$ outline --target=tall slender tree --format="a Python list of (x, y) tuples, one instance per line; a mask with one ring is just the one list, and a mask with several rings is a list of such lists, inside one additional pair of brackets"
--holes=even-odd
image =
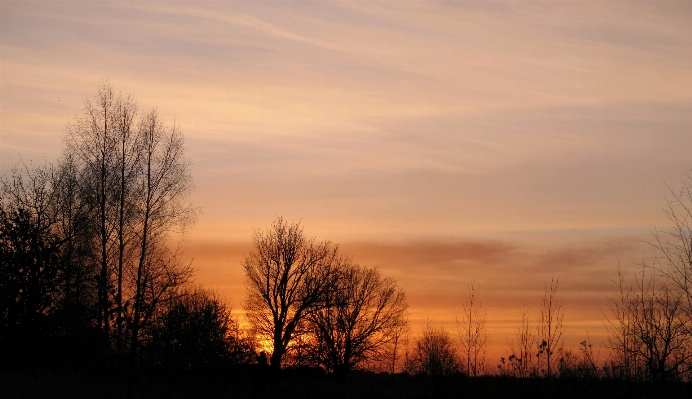
[(486, 319), (486, 311), (482, 308), (476, 284), (472, 282), (467, 288), (467, 293), (463, 299), (462, 306), (462, 314), (460, 319), (457, 315), (456, 323), (461, 343), (461, 354), (462, 358), (461, 365), (464, 372), (470, 376), (476, 376), (483, 373), (485, 365), (485, 354), (487, 342)]
[(159, 120), (157, 112), (153, 109), (140, 122), (139, 133), (142, 150), (140, 168), (141, 174), (137, 182), (141, 186), (140, 196), (136, 199), (139, 228), (136, 233), (138, 240), (137, 251), (138, 257), (133, 277), (130, 320), (131, 341), (130, 350), (133, 360), (136, 355), (141, 328), (150, 322), (156, 307), (168, 292), (185, 283), (193, 272), (189, 265), (180, 265), (177, 254), (166, 247), (166, 241), (169, 231), (176, 228), (184, 228), (191, 223), (195, 215), (195, 210), (184, 200), (191, 187), (192, 182), (189, 172), (189, 162), (184, 156), (184, 144), (182, 136), (176, 127), (168, 128)]
[(83, 114), (68, 126), (67, 147), (64, 158), (75, 160), (81, 199), (88, 204), (88, 212), (95, 252), (93, 258), (99, 267), (97, 324), (117, 352), (130, 352), (131, 360), (135, 362), (142, 328), (150, 322), (156, 308), (166, 293), (185, 282), (191, 274), (191, 267), (179, 262), (180, 251), (169, 249), (170, 233), (184, 231), (194, 220), (196, 211), (187, 201), (192, 185), (189, 161), (186, 157), (183, 137), (176, 126), (167, 126), (159, 119), (156, 109), (140, 115), (136, 103), (131, 97), (117, 94), (107, 82), (98, 87), (94, 101), (87, 100)]
[(135, 220), (136, 211), (134, 201), (141, 189), (136, 183), (139, 171), (141, 152), (141, 141), (135, 131), (134, 123), (137, 116), (137, 106), (132, 98), (119, 96), (118, 100), (115, 105), (114, 128), (117, 144), (117, 159), (115, 160), (117, 169), (117, 191), (116, 195), (117, 203), (117, 257), (115, 286), (116, 286), (115, 300), (116, 312), (116, 331), (115, 342), (119, 352), (123, 350), (124, 341), (123, 337), (125, 325), (123, 302), (123, 280), (126, 264), (130, 257), (128, 253), (129, 242), (134, 239), (133, 234), (133, 224)]
[(564, 316), (564, 311), (562, 303), (562, 298), (557, 295), (558, 281), (551, 278), (550, 286), (546, 285), (544, 295), (542, 299), (542, 304), (538, 328), (538, 354), (539, 361), (545, 358), (545, 372), (547, 377), (551, 378), (554, 368), (555, 359), (553, 355), (555, 355), (557, 351), (562, 349), (562, 342), (564, 334), (564, 326), (563, 322)]
[(513, 338), (510, 343), (510, 349), (512, 353), (509, 358), (511, 370), (511, 374), (521, 378), (525, 378), (536, 375), (535, 364), (536, 355), (535, 350), (537, 341), (537, 337), (534, 323), (531, 320), (528, 309), (521, 310), (521, 318), (519, 324), (515, 329), (515, 333)]
[(113, 268), (112, 236), (116, 226), (116, 205), (117, 170), (114, 166), (117, 153), (117, 141), (113, 121), (118, 119), (115, 115), (118, 99), (112, 87), (104, 82), (98, 88), (94, 101), (86, 100), (83, 115), (77, 117), (67, 128), (67, 152), (80, 162), (82, 190), (83, 194), (91, 205), (95, 233), (96, 231), (95, 245), (98, 249), (98, 254), (95, 258), (99, 266), (97, 323), (106, 337), (110, 337), (112, 303), (109, 291), (111, 287), (111, 275)]

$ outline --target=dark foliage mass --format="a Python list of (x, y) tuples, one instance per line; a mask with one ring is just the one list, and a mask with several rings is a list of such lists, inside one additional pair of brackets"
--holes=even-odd
[(144, 351), (151, 362), (166, 367), (168, 371), (181, 372), (195, 371), (205, 373), (239, 364), (250, 364), (254, 359), (254, 346), (252, 340), (241, 335), (236, 321), (231, 317), (230, 309), (213, 293), (196, 287), (196, 289), (184, 292), (176, 298), (171, 298), (166, 308), (150, 329), (150, 336)]
[(415, 341), (411, 356), (407, 359), (406, 366), (406, 371), (412, 374), (434, 376), (451, 376), (459, 373), (460, 369), (453, 341), (450, 335), (444, 329), (437, 329), (427, 326), (420, 337)]

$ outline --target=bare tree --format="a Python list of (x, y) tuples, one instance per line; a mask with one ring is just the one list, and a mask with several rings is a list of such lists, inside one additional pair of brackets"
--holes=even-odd
[(98, 248), (93, 257), (99, 266), (97, 323), (108, 339), (115, 343), (115, 349), (121, 352), (128, 349), (134, 363), (139, 342), (140, 330), (150, 321), (156, 307), (168, 291), (187, 281), (191, 273), (190, 266), (179, 263), (180, 249), (172, 250), (168, 248), (171, 233), (181, 233), (194, 221), (196, 210), (189, 205), (187, 198), (193, 186), (189, 170), (190, 162), (185, 156), (183, 138), (176, 126), (170, 127), (163, 124), (154, 110), (139, 116), (135, 102), (130, 97), (117, 94), (107, 82), (98, 87), (94, 102), (87, 101), (83, 115), (77, 118), (68, 128), (66, 159), (70, 159), (79, 175), (78, 182), (82, 201), (88, 204), (88, 219), (92, 224), (94, 248)]
[(57, 234), (65, 240), (61, 255), (63, 266), (59, 280), (60, 288), (60, 318), (66, 325), (90, 325), (95, 304), (97, 304), (96, 288), (98, 283), (98, 267), (92, 260), (94, 252), (94, 243), (91, 238), (95, 235), (93, 229), (93, 223), (89, 223), (91, 205), (83, 196), (79, 170), (73, 154), (66, 153), (60, 160), (53, 178), (52, 188), (55, 192), (54, 198), (58, 222)]
[(117, 186), (116, 191), (117, 223), (116, 227), (117, 239), (116, 290), (115, 294), (116, 318), (116, 333), (115, 342), (121, 352), (124, 346), (124, 332), (125, 326), (123, 300), (123, 280), (126, 264), (132, 255), (128, 253), (130, 241), (136, 240), (135, 233), (136, 199), (142, 188), (137, 183), (138, 177), (141, 173), (140, 164), (142, 144), (141, 135), (136, 134), (134, 125), (137, 115), (137, 105), (131, 97), (118, 96), (114, 105), (113, 126), (114, 135), (116, 140), (116, 152), (115, 166), (117, 170)]
[(472, 283), (467, 286), (468, 292), (463, 298), (462, 307), (462, 315), (460, 319), (457, 315), (456, 321), (457, 329), (461, 344), (461, 365), (464, 373), (470, 376), (476, 376), (484, 372), (487, 340), (486, 321), (487, 315), (485, 311), (482, 307), (476, 285)]
[(341, 374), (373, 362), (383, 361), (396, 342), (399, 333), (405, 322), (405, 314), (407, 307), (405, 295), (393, 279), (382, 277), (378, 269), (369, 269), (343, 261), (338, 270), (338, 277), (334, 289), (327, 292), (326, 300), (323, 307), (317, 309), (308, 315), (312, 331), (316, 339), (311, 351), (311, 357), (330, 372)]
[(142, 150), (140, 171), (142, 172), (137, 182), (141, 189), (141, 196), (136, 199), (138, 228), (136, 231), (138, 260), (132, 278), (132, 290), (130, 322), (131, 337), (130, 350), (133, 357), (136, 353), (140, 329), (150, 321), (156, 307), (167, 292), (187, 282), (192, 272), (190, 265), (184, 265), (179, 262), (179, 252), (170, 251), (166, 246), (167, 234), (174, 229), (184, 229), (194, 220), (195, 210), (186, 201), (186, 197), (191, 189), (192, 181), (189, 172), (189, 162), (184, 155), (184, 144), (182, 136), (175, 126), (169, 128), (160, 121), (154, 109), (140, 121), (139, 133)]
[(561, 298), (557, 296), (558, 280), (551, 279), (550, 287), (546, 284), (545, 292), (542, 300), (542, 304), (538, 329), (538, 359), (540, 364), (545, 358), (545, 372), (547, 377), (550, 378), (555, 367), (555, 358), (553, 355), (558, 351), (562, 350), (562, 343), (564, 332), (564, 326), (563, 322), (564, 316), (564, 311)]
[[(511, 354), (507, 359), (509, 369), (507, 373), (521, 378), (525, 378), (536, 375), (536, 356), (535, 349), (537, 345), (537, 337), (534, 324), (530, 320), (528, 310), (522, 310), (519, 324), (516, 328), (514, 337), (510, 343), (510, 348)], [(506, 359), (502, 358), (503, 366)]]
[(55, 340), (68, 336), (79, 337), (81, 345), (103, 348), (103, 341), (90, 339), (94, 326), (98, 270), (92, 268), (91, 256), (93, 248), (85, 237), (89, 236), (87, 226), (88, 204), (81, 200), (77, 170), (70, 157), (65, 157), (56, 166), (47, 164), (36, 167), (22, 163), (13, 169), (10, 176), (0, 178), (0, 349), (23, 356), (30, 352), (36, 353), (56, 347)]
[(686, 175), (679, 189), (669, 188), (670, 193), (664, 212), (671, 223), (671, 228), (660, 231), (655, 229), (653, 246), (658, 252), (652, 268), (642, 264), (641, 276), (635, 278), (635, 285), (626, 285), (619, 271), (619, 296), (610, 300), (610, 311), (607, 320), (612, 348), (614, 352), (613, 363), (625, 377), (634, 378), (666, 379), (675, 378), (690, 371), (691, 362), (689, 342), (692, 335), (692, 177)]
[(393, 335), (391, 353), (391, 367), (389, 371), (392, 374), (396, 373), (397, 368), (397, 364), (399, 364), (399, 370), (403, 369), (405, 365), (405, 359), (400, 356), (402, 345), (405, 350), (408, 346), (410, 331), (410, 325), (408, 319), (408, 312), (404, 312), (401, 318), (397, 321), (393, 331)]
[(338, 247), (328, 241), (316, 242), (314, 238), (308, 238), (304, 235), (302, 226), (298, 223), (288, 223), (279, 216), (265, 232), (258, 231), (253, 236), (254, 249), (243, 261), (246, 277), (247, 296), (246, 303), (247, 316), (259, 335), (271, 340), (273, 348), (271, 359), (271, 369), (280, 370), (282, 361), (295, 335), (303, 332), (306, 327), (306, 316), (310, 312), (323, 307), (328, 293), (333, 290), (338, 276), (335, 272), (336, 265), (341, 261), (338, 255)]
[[(664, 211), (672, 226), (668, 229), (661, 231), (654, 231), (654, 241), (651, 245), (658, 250), (658, 256), (655, 260), (655, 268), (670, 282), (670, 288), (681, 292), (684, 300), (683, 308), (689, 320), (692, 320), (692, 176), (686, 174), (679, 189), (669, 187), (670, 195), (667, 199), (667, 206)], [(688, 329), (692, 336), (692, 325), (688, 325)]]
[[(188, 280), (192, 272), (190, 265), (181, 262), (181, 247), (171, 246), (174, 232), (182, 234), (194, 220), (196, 212), (186, 200), (193, 186), (183, 140), (177, 127), (163, 125), (155, 110), (139, 116), (135, 100), (115, 93), (110, 85), (102, 83), (92, 101), (86, 100), (84, 112), (67, 127), (66, 149), (57, 166), (15, 168), (10, 179), (0, 178), (0, 299), (4, 324), (17, 324), (12, 319), (21, 313), (22, 320), (51, 318), (46, 339), (77, 331), (99, 348), (130, 354), (132, 362), (136, 362), (143, 330), (152, 322), (163, 300)], [(93, 337), (96, 328), (100, 333)]]
[(641, 278), (638, 282), (638, 291), (636, 300), (631, 303), (634, 316), (635, 336), (643, 344), (638, 348), (641, 356), (644, 360), (651, 379), (657, 381), (676, 377), (690, 370), (692, 358), (692, 348), (689, 341), (689, 321), (684, 311), (684, 304), (681, 292), (671, 290), (664, 284), (657, 285), (657, 280), (653, 274), (646, 280), (643, 269)]
[(611, 346), (614, 351), (615, 358), (614, 365), (623, 369), (624, 377), (658, 381), (678, 378), (692, 370), (692, 345), (689, 339), (689, 319), (684, 307), (685, 303), (683, 291), (672, 290), (656, 276), (656, 272), (643, 266), (640, 277), (635, 279), (636, 287), (624, 286), (624, 279), (620, 275), (620, 298), (610, 299), (611, 311), (607, 320)]
[(422, 335), (416, 339), (412, 352), (406, 362), (406, 371), (411, 374), (422, 374), (436, 376), (446, 376), (453, 375), (459, 372), (459, 362), (455, 347), (452, 339), (447, 331), (441, 328), (433, 328), (428, 324), (422, 333)]
[(81, 162), (80, 168), (82, 173), (81, 182), (83, 186), (82, 192), (87, 198), (93, 210), (94, 231), (98, 232), (95, 239), (98, 250), (97, 260), (100, 270), (98, 284), (98, 306), (97, 323), (106, 336), (110, 336), (110, 318), (112, 307), (109, 292), (110, 277), (113, 270), (112, 237), (115, 226), (115, 200), (117, 170), (114, 166), (117, 152), (117, 142), (113, 128), (117, 99), (111, 86), (105, 83), (98, 88), (94, 103), (86, 101), (83, 116), (76, 118), (74, 123), (68, 126), (67, 151)]
[(611, 353), (610, 366), (613, 376), (626, 379), (635, 378), (639, 367), (639, 351), (636, 350), (637, 342), (635, 328), (635, 319), (631, 305), (634, 300), (634, 292), (631, 286), (626, 286), (624, 276), (618, 263), (618, 295), (615, 297), (608, 298), (608, 312), (604, 313), (605, 319), (605, 324), (608, 335), (607, 343)]
[(57, 233), (58, 216), (54, 204), (53, 169), (50, 165), (35, 168), (22, 165), (22, 169), (14, 168), (10, 179), (0, 178), (0, 339), (11, 332), (21, 334), (34, 333), (38, 328), (38, 324), (54, 306), (58, 288), (57, 283), (61, 269), (60, 258), (61, 245), (65, 242)]

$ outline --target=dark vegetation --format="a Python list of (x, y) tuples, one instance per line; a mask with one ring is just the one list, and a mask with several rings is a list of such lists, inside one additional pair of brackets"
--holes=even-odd
[(183, 261), (182, 236), (194, 222), (197, 211), (187, 200), (193, 186), (182, 134), (177, 127), (164, 124), (155, 111), (141, 112), (132, 97), (119, 95), (105, 82), (67, 129), (65, 150), (57, 163), (38, 166), (21, 164), (0, 181), (0, 397), (136, 398), (141, 397), (399, 397), (551, 397), (689, 397), (692, 357), (692, 180), (685, 180), (682, 191), (673, 191), (666, 211), (673, 229), (655, 233), (654, 245), (660, 256), (643, 265), (632, 283), (621, 273), (605, 315), (609, 336), (609, 359), (598, 364), (587, 336), (577, 352), (564, 350), (564, 312), (557, 279), (547, 283), (536, 321), (528, 309), (521, 314), (507, 353), (494, 368), (486, 360), (486, 318), (477, 286), (470, 284), (457, 317), (457, 335), (428, 324), (419, 336), (410, 337), (405, 292), (377, 269), (357, 265), (340, 251), (338, 245), (306, 236), (300, 224), (277, 217), (271, 226), (254, 234), (253, 249), (244, 259), (247, 293), (244, 310), (249, 327), (242, 328), (223, 298), (211, 290), (193, 284), (194, 268)]
[(302, 373), (289, 369), (283, 371), (279, 378), (271, 378), (249, 373), (247, 369), (229, 370), (226, 376), (213, 375), (207, 378), (191, 377), (174, 378), (148, 375), (135, 379), (109, 374), (78, 374), (61, 370), (26, 372), (11, 371), (0, 374), (0, 396), (10, 398), (151, 398), (264, 398), (268, 397), (297, 398), (455, 398), (463, 397), (478, 398), (604, 398), (689, 398), (692, 392), (688, 383), (678, 382), (657, 383), (611, 379), (572, 380), (568, 379), (516, 378), (493, 376), (468, 377), (462, 376), (436, 377), (399, 374), (395, 375), (355, 372), (341, 378), (334, 378), (324, 374)]
[(57, 163), (38, 166), (21, 164), (0, 181), (0, 357), (3, 367), (20, 370), (42, 367), (52, 370), (99, 371), (105, 373), (137, 374), (140, 370), (205, 372), (247, 362), (255, 357), (253, 341), (241, 334), (229, 308), (215, 293), (192, 284), (193, 268), (182, 261), (179, 238), (195, 219), (196, 210), (186, 201), (192, 184), (182, 136), (176, 127), (164, 125), (154, 110), (141, 113), (133, 99), (115, 93), (108, 84), (103, 84), (91, 101), (87, 101), (83, 112), (68, 126), (65, 151)]

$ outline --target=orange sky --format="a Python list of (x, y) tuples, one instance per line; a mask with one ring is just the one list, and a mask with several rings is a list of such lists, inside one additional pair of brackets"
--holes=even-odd
[(653, 229), (668, 225), (663, 213), (667, 183), (674, 187), (691, 166), (692, 130), (692, 6), (686, 2), (403, 2), (146, 2), (51, 2), (3, 1), (0, 5), (0, 171), (3, 175), (20, 160), (55, 160), (61, 151), (65, 128), (102, 79), (137, 98), (142, 109), (157, 106), (162, 117), (179, 125), (186, 137), (196, 188), (192, 200), (204, 212), (187, 238), (188, 253), (198, 270), (197, 282), (219, 288), (240, 311), (244, 290), (240, 260), (248, 250), (253, 229), (266, 227), (276, 215), (302, 221), (307, 234), (336, 242), (358, 263), (377, 267), (398, 280), (408, 294), (414, 332), (428, 320), (451, 328), (467, 283), (476, 280), (490, 320), (492, 366), (505, 349), (522, 307), (537, 309), (545, 282), (557, 277), (564, 300), (569, 346), (575, 347), (588, 332), (597, 345), (603, 338), (602, 319), (618, 260), (627, 271), (652, 254), (646, 243)]

